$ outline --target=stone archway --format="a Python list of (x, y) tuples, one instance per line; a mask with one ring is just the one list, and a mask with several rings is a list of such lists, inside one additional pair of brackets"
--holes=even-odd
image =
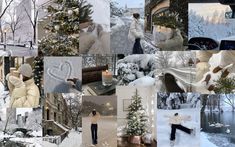
[(183, 93), (186, 92), (177, 85), (175, 77), (171, 74), (170, 73), (166, 73), (164, 76), (164, 81), (167, 93), (168, 92), (176, 92)]

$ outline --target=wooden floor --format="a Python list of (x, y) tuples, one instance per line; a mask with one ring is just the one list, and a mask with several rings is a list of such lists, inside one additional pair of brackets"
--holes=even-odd
[(123, 138), (118, 138), (118, 142), (117, 143), (118, 145), (116, 146), (121, 147), (157, 147), (157, 145), (156, 141), (152, 141), (152, 144), (139, 144), (141, 145), (132, 144), (128, 142), (126, 137), (121, 137)]

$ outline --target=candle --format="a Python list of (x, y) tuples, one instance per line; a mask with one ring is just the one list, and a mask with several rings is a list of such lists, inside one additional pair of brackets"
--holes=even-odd
[(112, 77), (113, 79), (112, 74), (110, 71), (106, 70), (107, 71), (102, 71), (102, 84), (105, 86), (111, 86), (112, 84)]

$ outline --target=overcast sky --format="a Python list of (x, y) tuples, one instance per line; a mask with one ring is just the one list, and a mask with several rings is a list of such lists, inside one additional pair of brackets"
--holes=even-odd
[(113, 0), (116, 1), (119, 5), (121, 7), (125, 7), (126, 3), (127, 5), (127, 7), (130, 8), (139, 8), (144, 7), (145, 0)]
[(206, 17), (209, 16), (207, 17), (212, 17), (214, 12), (217, 10), (219, 12), (224, 11), (230, 6), (223, 5), (219, 3), (207, 3), (209, 4), (205, 3), (207, 4), (203, 3), (192, 3), (194, 4), (189, 4), (189, 10), (197, 11), (196, 12), (196, 13), (202, 16)]
[(117, 108), (117, 97), (115, 96), (83, 96), (83, 101), (89, 101), (95, 103), (99, 105), (109, 103), (115, 108)]

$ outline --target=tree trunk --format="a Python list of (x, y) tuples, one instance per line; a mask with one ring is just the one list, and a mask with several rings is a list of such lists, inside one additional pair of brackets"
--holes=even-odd
[(33, 43), (36, 44), (36, 24), (34, 24), (33, 29)]

